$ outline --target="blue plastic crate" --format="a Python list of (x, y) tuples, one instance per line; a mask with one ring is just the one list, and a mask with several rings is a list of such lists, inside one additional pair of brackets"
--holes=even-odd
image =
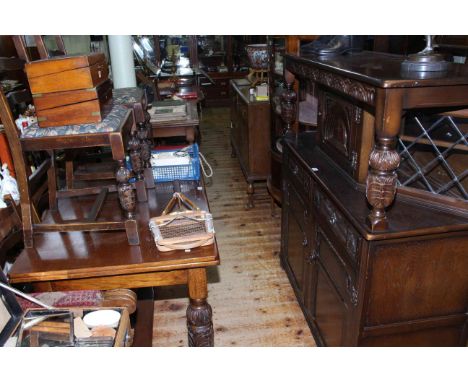
[(153, 150), (152, 153), (171, 152), (178, 152), (185, 151), (190, 156), (191, 160), (189, 164), (185, 165), (152, 166), (153, 177), (156, 182), (167, 182), (177, 180), (200, 180), (200, 168), (198, 144), (191, 145), (186, 148), (177, 150)]

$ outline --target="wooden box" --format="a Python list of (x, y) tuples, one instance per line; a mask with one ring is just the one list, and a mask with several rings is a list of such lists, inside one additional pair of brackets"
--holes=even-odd
[(71, 56), (62, 56), (44, 60), (34, 61), (25, 65), (25, 69), (32, 94), (39, 94), (77, 90), (94, 88), (108, 79), (108, 68), (104, 53), (94, 53), (89, 55)]
[(49, 127), (75, 124), (96, 123), (100, 122), (104, 117), (105, 111), (104, 107), (108, 100), (112, 98), (112, 86), (109, 79), (93, 88), (70, 91), (48, 93), (32, 94), (38, 120), (39, 127)]
[(75, 124), (98, 123), (103, 119), (103, 106), (112, 96), (112, 91), (107, 64), (104, 54), (100, 53), (77, 56), (65, 56), (31, 62), (25, 66), (38, 118), (39, 127), (50, 127)]
[[(110, 346), (117, 347), (130, 346), (132, 336), (128, 311), (124, 308), (105, 308), (91, 307), (69, 308), (58, 308), (53, 310), (49, 310), (41, 308), (37, 309), (28, 309), (23, 312), (13, 293), (4, 289), (0, 289), (0, 346)], [(115, 335), (113, 339), (106, 340), (101, 337), (90, 337), (91, 341), (85, 340), (82, 342), (78, 341), (73, 330), (73, 318), (100, 310), (110, 310), (120, 312), (120, 317), (115, 331)], [(33, 317), (34, 321), (42, 314), (55, 315), (55, 317), (50, 317), (46, 320), (38, 322), (29, 329), (23, 329), (26, 322), (26, 317)], [(0, 281), (6, 282), (4, 276), (0, 271)], [(23, 339), (19, 345), (18, 337)], [(63, 319), (57, 319), (58, 316)]]

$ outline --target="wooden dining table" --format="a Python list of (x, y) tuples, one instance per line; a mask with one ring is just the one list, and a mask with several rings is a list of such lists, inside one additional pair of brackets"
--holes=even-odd
[[(9, 273), (10, 284), (29, 283), (35, 291), (52, 291), (129, 288), (136, 288), (139, 297), (136, 315), (134, 346), (151, 346), (152, 340), (154, 302), (153, 295), (153, 287), (184, 284), (188, 286), (189, 303), (187, 311), (188, 346), (213, 346), (214, 340), (211, 308), (207, 301), (207, 281), (206, 268), (220, 264), (217, 243), (188, 250), (176, 250), (168, 252), (158, 251), (148, 225), (149, 219), (160, 215), (175, 191), (180, 191), (197, 205), (201, 210), (209, 210), (208, 202), (203, 183), (195, 181), (182, 181), (178, 182), (157, 183), (155, 188), (148, 190), (148, 201), (137, 203), (136, 217), (141, 245), (129, 246), (124, 231), (95, 232), (52, 232), (39, 235), (35, 238), (35, 247), (22, 250)], [(45, 217), (46, 222), (56, 222), (85, 217), (91, 208), (93, 199), (80, 199), (80, 203), (73, 202), (73, 198), (60, 199), (60, 214), (51, 214)], [(99, 219), (121, 218), (117, 195), (111, 194), (105, 201)]]

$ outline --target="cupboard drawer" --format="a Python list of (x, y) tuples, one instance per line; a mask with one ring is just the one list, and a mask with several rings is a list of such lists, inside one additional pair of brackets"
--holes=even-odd
[(227, 88), (223, 88), (212, 85), (210, 86), (203, 87), (203, 91), (205, 96), (207, 99), (220, 98), (229, 98), (229, 92)]
[(357, 306), (358, 300), (357, 279), (352, 269), (345, 262), (340, 252), (332, 243), (331, 239), (324, 230), (317, 226), (316, 231), (315, 248), (312, 256), (320, 265), (325, 271), (336, 290), (347, 305)]
[(346, 219), (335, 205), (322, 191), (316, 188), (313, 191), (314, 206), (320, 218), (320, 224), (326, 227), (332, 234), (332, 239), (346, 254), (353, 264), (359, 265), (359, 254), (362, 238), (351, 224)]
[(285, 173), (294, 185), (299, 191), (299, 192), (307, 201), (312, 201), (312, 194), (313, 182), (311, 176), (305, 168), (303, 164), (298, 161), (293, 155), (288, 155), (287, 160), (287, 168)]
[(216, 79), (214, 81), (217, 87), (222, 88), (226, 90), (228, 90), (229, 82), (229, 80), (227, 79)]

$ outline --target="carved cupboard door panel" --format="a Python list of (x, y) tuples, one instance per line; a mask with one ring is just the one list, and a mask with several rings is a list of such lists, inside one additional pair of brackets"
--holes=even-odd
[(324, 151), (334, 160), (347, 172), (354, 177), (357, 173), (359, 163), (359, 143), (362, 132), (362, 126), (363, 110), (358, 106), (349, 102), (345, 99), (320, 88), (319, 95), (319, 108), (318, 125), (320, 137), (320, 144)]

